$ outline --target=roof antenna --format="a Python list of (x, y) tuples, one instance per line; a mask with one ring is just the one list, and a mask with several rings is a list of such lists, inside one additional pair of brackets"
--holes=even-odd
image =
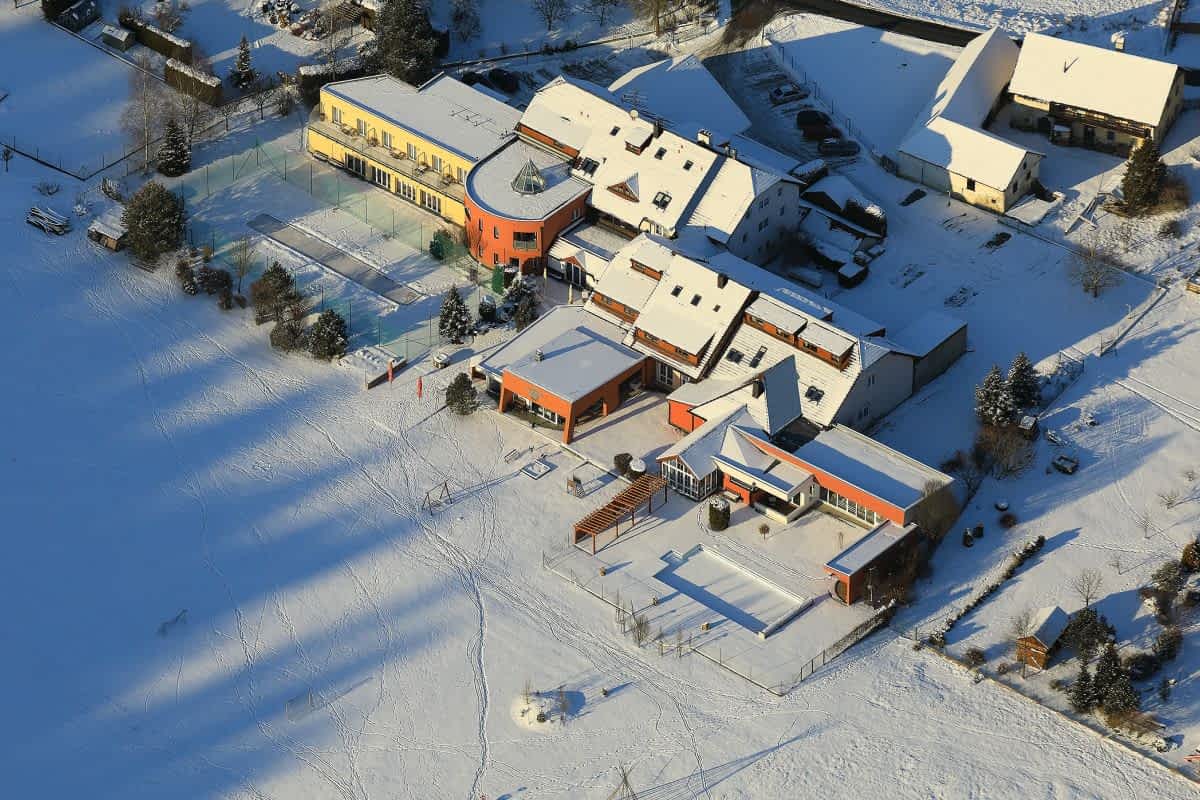
[(1063, 68), (1063, 72), (1066, 73), (1074, 63), (1076, 63), (1079, 57), (1077, 57), (1064, 62)]

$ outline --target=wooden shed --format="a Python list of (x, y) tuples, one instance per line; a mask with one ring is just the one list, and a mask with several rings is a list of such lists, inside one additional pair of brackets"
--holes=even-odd
[(1045, 668), (1069, 621), (1068, 615), (1058, 606), (1040, 608), (1032, 621), (1030, 633), (1017, 639), (1017, 661), (1039, 669)]
[(136, 42), (135, 34), (130, 30), (111, 25), (105, 24), (101, 30), (101, 39), (104, 44), (119, 50), (123, 52), (129, 50)]
[(115, 252), (121, 250), (125, 244), (126, 230), (117, 215), (105, 215), (94, 220), (88, 228), (87, 235), (90, 240), (100, 244)]

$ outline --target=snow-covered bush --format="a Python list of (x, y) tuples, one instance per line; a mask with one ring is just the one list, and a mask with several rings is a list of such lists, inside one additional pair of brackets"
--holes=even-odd
[(329, 309), (321, 313), (308, 335), (308, 346), (311, 353), (314, 357), (323, 360), (330, 360), (339, 358), (345, 355), (348, 340), (348, 333), (345, 319), (336, 311)]

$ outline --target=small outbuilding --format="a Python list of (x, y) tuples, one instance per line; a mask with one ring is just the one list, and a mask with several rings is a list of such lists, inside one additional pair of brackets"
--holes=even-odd
[(105, 24), (101, 30), (101, 39), (104, 44), (123, 52), (129, 50), (136, 42), (136, 37), (133, 31), (113, 25)]
[(120, 221), (119, 217), (115, 215), (104, 215), (94, 220), (88, 228), (87, 235), (90, 240), (114, 251), (119, 251), (125, 246), (126, 228)]
[(1051, 655), (1058, 645), (1060, 638), (1069, 621), (1068, 615), (1058, 605), (1039, 609), (1032, 621), (1030, 633), (1017, 639), (1016, 657), (1018, 661), (1038, 669), (1044, 669), (1050, 660)]

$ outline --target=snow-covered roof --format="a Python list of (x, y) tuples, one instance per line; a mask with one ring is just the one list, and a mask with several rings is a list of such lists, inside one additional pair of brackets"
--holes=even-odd
[(559, 241), (565, 241), (573, 245), (610, 261), (614, 258), (619, 250), (629, 243), (630, 239), (615, 232), (610, 228), (594, 223), (582, 222), (559, 236)]
[(967, 326), (965, 321), (942, 312), (934, 310), (923, 314), (906, 327), (889, 337), (890, 341), (896, 344), (908, 354), (919, 357), (923, 357)]
[(901, 509), (907, 509), (920, 500), (927, 483), (934, 482), (942, 486), (953, 481), (950, 477), (845, 426), (837, 425), (820, 433), (795, 451), (794, 456), (806, 465), (834, 476), (881, 500)]
[(508, 372), (563, 400), (575, 401), (645, 360), (643, 355), (621, 344), (623, 330), (589, 313), (579, 306), (557, 306), (544, 314), (519, 334), (492, 353), (479, 364), (480, 369), (497, 377)]
[(775, 496), (790, 502), (803, 490), (804, 486), (812, 477), (810, 473), (796, 466), (767, 455), (751, 443), (758, 437), (734, 424), (727, 431), (720, 450), (712, 459), (723, 471)]
[(755, 167), (734, 158), (723, 157), (710, 184), (706, 187), (688, 221), (689, 225), (703, 228), (708, 236), (722, 244), (726, 243), (751, 206), (760, 195), (784, 179), (779, 174)]
[(1030, 623), (1030, 632), (1026, 635), (1035, 639), (1047, 648), (1052, 647), (1059, 638), (1069, 623), (1069, 616), (1058, 606), (1039, 608)]
[(93, 220), (88, 229), (98, 233), (114, 240), (119, 240), (128, 232), (121, 220), (121, 214), (116, 211), (110, 211)]
[[(744, 406), (758, 425), (770, 436), (776, 435), (802, 414), (796, 357), (785, 357), (741, 382), (709, 378), (696, 384), (687, 384), (683, 386), (702, 386), (708, 383), (715, 383), (720, 387), (730, 387), (725, 393), (713, 395), (710, 399), (697, 403), (692, 412), (705, 419), (722, 414), (728, 408), (737, 405)], [(755, 397), (755, 385), (760, 380), (762, 384), (762, 391)], [(671, 399), (682, 399), (688, 395), (676, 397), (676, 393), (672, 393)]]
[(478, 161), (498, 149), (512, 134), (521, 116), (519, 111), (445, 74), (440, 74), (418, 88), (388, 75), (377, 75), (327, 84), (321, 91), (354, 105), (438, 144), (472, 161)]
[(935, 91), (931, 101), (917, 118), (898, 150), (925, 162), (978, 181), (994, 189), (1003, 190), (1009, 186), (1029, 151), (1015, 144), (983, 130), (983, 124), (1012, 77), (1019, 58), (1017, 45), (996, 27), (976, 37), (965, 46)]
[(712, 149), (643, 118), (636, 108), (628, 108), (607, 91), (583, 81), (558, 77), (536, 92), (520, 121), (523, 126), (578, 152), (575, 174), (594, 185), (590, 205), (641, 231), (657, 226), (670, 236), (693, 208), (698, 194), (719, 157)]
[(712, 473), (716, 468), (712, 458), (721, 450), (725, 435), (731, 425), (736, 421), (751, 425), (753, 421), (743, 407), (739, 406), (729, 410), (724, 414), (709, 420), (689, 433), (656, 458), (660, 462), (678, 458), (697, 478), (702, 478)]
[(1154, 126), (1161, 121), (1179, 69), (1175, 64), (1031, 32), (1024, 39), (1009, 88), (1012, 93), (1048, 102), (1055, 102)]
[(589, 309), (608, 317), (607, 312), (595, 302), (595, 295), (601, 295), (641, 312), (659, 283), (655, 279), (631, 267), (631, 262), (636, 261), (663, 272), (670, 264), (671, 250), (660, 240), (645, 233), (626, 243), (613, 257), (609, 265), (598, 278), (588, 305)]
[(889, 521), (881, 524), (838, 554), (826, 564), (827, 568), (843, 575), (851, 575), (856, 574), (909, 535), (915, 530), (915, 525), (901, 526)]
[(704, 127), (735, 133), (743, 132), (751, 126), (751, 122), (698, 58), (693, 53), (651, 63), (631, 70), (609, 85), (609, 91), (625, 104), (638, 109), (644, 114), (663, 118), (669, 125), (680, 125), (690, 122), (697, 123)]
[(900, 151), (927, 163), (942, 167), (953, 173), (970, 178), (997, 190), (1004, 190), (1011, 184), (1026, 156), (1032, 152), (983, 130), (967, 126), (939, 116), (925, 126), (910, 134), (900, 145)]
[[(589, 184), (571, 175), (570, 162), (558, 154), (520, 139), (516, 139), (477, 164), (470, 172), (466, 180), (466, 191), (473, 200), (493, 214), (515, 220), (542, 220), (570, 201), (590, 191)], [(540, 191), (526, 191), (531, 188), (536, 189), (540, 178)], [(519, 176), (523, 186), (515, 185)]]

